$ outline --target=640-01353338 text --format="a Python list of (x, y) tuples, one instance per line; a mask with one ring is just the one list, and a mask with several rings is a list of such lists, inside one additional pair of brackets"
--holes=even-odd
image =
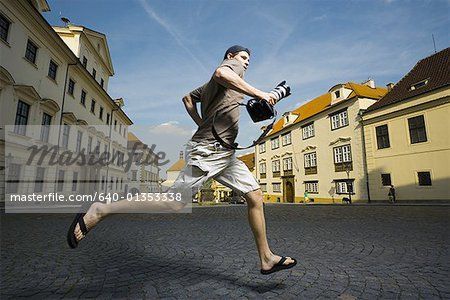
[(182, 194), (180, 193), (137, 193), (131, 194), (133, 193), (127, 193), (125, 198), (129, 201), (153, 201), (157, 202), (159, 201), (163, 202), (168, 201), (166, 202), (177, 201), (181, 201)]

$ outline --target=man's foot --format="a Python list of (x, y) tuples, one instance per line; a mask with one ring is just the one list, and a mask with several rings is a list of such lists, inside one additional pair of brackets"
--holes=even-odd
[[(96, 202), (92, 204), (84, 216), (83, 219), (87, 229), (89, 231), (98, 224), (98, 223), (102, 218), (104, 215), (104, 204)], [(78, 242), (86, 236), (82, 233), (82, 232), (79, 224), (77, 224), (74, 231), (74, 234), (77, 241)]]
[[(262, 260), (261, 265), (261, 270), (263, 271), (267, 271), (272, 269), (275, 265), (279, 263), (282, 258), (281, 256), (275, 255), (273, 254), (271, 255), (265, 259)], [(282, 264), (283, 266), (287, 266), (292, 265), (296, 263), (296, 261), (290, 257), (286, 257), (286, 259)]]

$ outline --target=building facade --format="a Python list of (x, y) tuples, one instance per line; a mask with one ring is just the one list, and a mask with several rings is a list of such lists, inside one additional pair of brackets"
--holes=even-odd
[[(6, 195), (19, 192), (28, 193), (32, 192), (43, 193), (49, 192), (74, 193), (111, 192), (123, 194), (126, 177), (124, 163), (127, 146), (127, 128), (133, 123), (122, 109), (124, 103), (122, 99), (112, 99), (107, 90), (109, 79), (114, 73), (105, 35), (82, 26), (51, 27), (41, 13), (51, 10), (46, 1), (9, 0), (0, 2), (0, 16), (2, 23), (2, 30), (0, 38), (0, 94), (2, 129), (1, 147), (3, 162), (3, 178), (7, 179), (7, 186), (2, 188)], [(89, 163), (67, 166), (60, 164), (50, 165), (48, 156), (44, 158), (40, 166), (26, 163), (28, 153), (24, 150), (31, 146), (54, 148), (57, 156), (70, 155), (80, 158), (78, 154), (96, 163), (103, 153), (109, 160), (108, 164)]]
[(372, 200), (378, 201), (387, 200), (390, 186), (393, 185), (396, 191), (396, 200), (450, 200), (450, 194), (450, 85), (450, 48), (447, 48), (418, 62), (382, 99), (368, 109), (363, 116), (364, 132), (370, 195)]
[(327, 203), (340, 202), (345, 197), (349, 197), (356, 201), (368, 201), (366, 173), (364, 163), (362, 131), (360, 121), (361, 112), (381, 98), (386, 92), (385, 88), (376, 87), (373, 79), (361, 84), (350, 82), (333, 86), (328, 92), (312, 100), (292, 111), (285, 113), (281, 119), (275, 123), (273, 128), (262, 142), (255, 148), (255, 160), (256, 174), (264, 194), (264, 200), (268, 202), (298, 202), (311, 201)]
[(128, 177), (127, 183), (125, 186), (125, 193), (129, 193), (133, 194), (140, 193), (150, 193), (161, 192), (161, 188), (159, 182), (159, 175), (158, 158), (156, 154), (135, 135), (131, 132), (128, 132), (128, 154), (136, 156), (130, 160), (133, 160), (127, 173)]

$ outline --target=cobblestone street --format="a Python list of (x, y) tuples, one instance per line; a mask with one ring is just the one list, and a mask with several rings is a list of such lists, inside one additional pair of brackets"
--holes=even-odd
[(265, 207), (270, 244), (275, 253), (293, 256), (300, 261), (296, 268), (266, 276), (260, 274), (255, 245), (247, 221), (246, 206), (195, 208), (192, 214), (118, 215), (110, 217), (93, 230), (76, 250), (69, 249), (66, 243), (66, 231), (74, 215), (40, 214), (15, 215), (2, 213), (1, 218), (1, 262), (2, 268), (1, 299), (20, 296), (31, 296), (35, 298), (86, 298), (91, 297), (112, 298), (266, 298), (299, 299), (325, 298), (358, 299), (389, 298), (416, 299), (450, 298), (449, 214), (450, 206), (324, 206), (269, 205)]

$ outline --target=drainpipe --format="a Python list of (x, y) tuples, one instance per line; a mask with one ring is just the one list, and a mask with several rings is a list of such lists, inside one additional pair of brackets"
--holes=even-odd
[(363, 165), (365, 176), (367, 192), (368, 192), (368, 203), (371, 203), (370, 191), (369, 178), (367, 163), (365, 139), (364, 125), (364, 121), (362, 117), (362, 113), (364, 113), (360, 110), (358, 114), (359, 118), (360, 116), (361, 128), (362, 147), (363, 157)]
[(111, 112), (110, 122), (109, 127), (109, 133), (108, 152), (108, 158), (106, 171), (105, 186), (105, 194), (109, 193), (108, 192), (108, 184), (109, 180), (108, 178), (109, 172), (110, 156), (111, 152), (110, 150), (111, 148), (112, 134), (113, 118), (114, 112), (118, 110), (118, 108), (113, 108)]
[[(66, 68), (64, 84), (61, 109), (59, 124), (58, 137), (57, 148), (58, 154), (59, 156), (60, 150), (60, 143), (62, 124), (62, 120), (64, 111), (64, 107), (66, 94), (67, 84), (68, 80), (69, 68), (71, 66), (77, 65), (77, 63), (69, 63)], [(55, 178), (54, 192), (56, 193), (57, 189), (57, 185), (59, 169), (57, 164)]]

